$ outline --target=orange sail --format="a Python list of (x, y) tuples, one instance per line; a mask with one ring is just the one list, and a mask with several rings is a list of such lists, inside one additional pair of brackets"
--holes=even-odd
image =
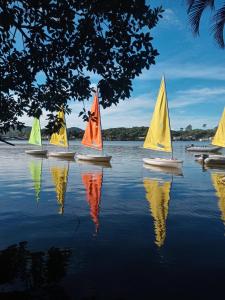
[(81, 143), (85, 146), (97, 149), (98, 150), (102, 150), (103, 148), (102, 138), (101, 127), (101, 119), (99, 105), (97, 92), (94, 97), (94, 101), (91, 110), (91, 116), (89, 119), (83, 138)]
[(90, 214), (94, 223), (95, 223), (97, 233), (99, 226), (99, 217), (98, 219), (99, 213), (99, 209), (101, 194), (102, 180), (103, 176), (102, 172), (89, 172), (87, 173), (82, 174), (82, 181), (85, 187), (86, 191), (86, 196), (88, 203), (90, 207)]

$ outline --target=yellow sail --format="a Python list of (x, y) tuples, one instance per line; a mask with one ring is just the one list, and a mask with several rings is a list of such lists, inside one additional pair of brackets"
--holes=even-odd
[(212, 141), (212, 144), (218, 146), (225, 147), (225, 107), (221, 118), (215, 135)]
[(225, 175), (220, 173), (212, 173), (211, 176), (214, 187), (216, 191), (216, 194), (219, 200), (218, 203), (219, 208), (221, 212), (221, 218), (225, 226), (225, 184), (224, 177)]
[(62, 125), (58, 133), (54, 133), (51, 135), (50, 144), (52, 144), (58, 146), (64, 147), (68, 147), (67, 133), (66, 129), (65, 116), (63, 111), (59, 111), (58, 114), (58, 118), (62, 119)]
[(57, 201), (60, 207), (59, 212), (61, 214), (63, 214), (64, 210), (65, 194), (66, 192), (68, 175), (69, 167), (67, 166), (63, 166), (65, 167), (52, 167), (51, 170), (53, 182), (55, 186)]
[(147, 133), (143, 147), (146, 148), (159, 151), (172, 152), (171, 139), (170, 125), (169, 118), (167, 103), (167, 99), (165, 83), (164, 76), (161, 81), (161, 83), (156, 103), (154, 111), (148, 132)]
[(41, 185), (41, 181), (42, 165), (42, 161), (38, 161), (38, 162), (31, 161), (29, 165), (29, 167), (31, 175), (34, 185), (35, 192), (35, 196), (37, 201), (38, 202), (40, 198)]
[(155, 244), (159, 247), (161, 247), (164, 243), (166, 235), (166, 221), (168, 213), (168, 208), (170, 197), (171, 182), (163, 182), (158, 180), (147, 178), (145, 178), (143, 183), (146, 191), (146, 198), (149, 203), (151, 212), (151, 216), (152, 215), (154, 220), (155, 238)]

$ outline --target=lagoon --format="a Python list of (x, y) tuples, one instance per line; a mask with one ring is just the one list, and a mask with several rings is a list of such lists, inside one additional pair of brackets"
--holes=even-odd
[[(144, 168), (141, 158), (151, 156), (153, 152), (142, 148), (142, 142), (105, 142), (105, 152), (113, 156), (110, 167), (82, 164), (72, 161), (65, 161), (54, 158), (37, 158), (26, 155), (24, 151), (30, 147), (24, 142), (17, 142), (15, 147), (0, 144), (0, 223), (0, 260), (7, 261), (0, 269), (0, 294), (13, 292), (29, 294), (30, 299), (40, 293), (45, 296), (54, 294), (55, 299), (149, 299), (154, 296), (199, 297), (218, 296), (222, 294), (225, 277), (225, 186), (217, 185), (218, 177), (225, 173), (225, 169), (203, 169), (194, 159), (194, 155), (185, 151), (186, 142), (174, 142), (175, 157), (184, 159), (183, 174), (170, 174)], [(11, 245), (15, 245), (13, 253), (31, 253), (27, 262), (23, 261), (29, 271), (25, 277), (13, 269)], [(80, 153), (83, 150), (78, 142), (72, 142), (70, 148)], [(54, 258), (49, 264), (49, 249), (58, 249)], [(40, 251), (46, 255), (42, 257), (45, 263), (30, 259), (36, 257)], [(26, 241), (26, 251), (21, 252), (21, 241)], [(37, 280), (36, 274), (42, 274), (42, 279)], [(45, 271), (40, 271), (40, 263)], [(56, 278), (48, 274), (57, 274)], [(27, 287), (28, 280), (31, 284)]]

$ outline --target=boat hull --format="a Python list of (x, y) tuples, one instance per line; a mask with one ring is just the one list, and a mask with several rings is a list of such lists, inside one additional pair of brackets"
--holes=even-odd
[(216, 152), (220, 150), (221, 149), (223, 148), (221, 147), (214, 147), (204, 146), (206, 147), (202, 146), (189, 146), (191, 147), (186, 147), (186, 151), (195, 152), (202, 152), (200, 153), (205, 152)]
[(204, 165), (213, 166), (225, 166), (225, 155), (218, 155), (214, 154), (216, 155), (208, 155), (204, 156), (202, 155), (196, 158), (196, 162), (197, 161), (200, 163), (204, 163)]
[(170, 168), (182, 168), (183, 161), (181, 160), (174, 159), (158, 158), (143, 158), (143, 162), (146, 164), (153, 165), (151, 166), (156, 166)]
[(75, 152), (71, 152), (67, 151), (64, 152), (60, 151), (61, 152), (49, 152), (48, 155), (50, 157), (66, 158), (74, 158), (75, 154)]
[(204, 164), (209, 165), (225, 165), (225, 155), (209, 155), (208, 157), (204, 159)]
[(26, 150), (25, 153), (31, 155), (42, 156), (46, 156), (48, 154), (48, 150)]
[(84, 155), (79, 154), (77, 156), (76, 154), (76, 159), (85, 161), (94, 162), (110, 162), (110, 161), (112, 157), (113, 156), (108, 156), (92, 155), (88, 155), (82, 154)]

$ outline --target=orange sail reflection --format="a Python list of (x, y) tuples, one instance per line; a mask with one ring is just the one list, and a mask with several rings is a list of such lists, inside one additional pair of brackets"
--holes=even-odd
[(99, 226), (99, 211), (101, 194), (101, 190), (103, 177), (103, 172), (99, 172), (95, 171), (97, 172), (89, 172), (82, 174), (82, 181), (85, 187), (86, 191), (86, 196), (88, 203), (90, 207), (90, 214), (95, 225), (96, 231), (97, 232), (98, 232)]
[(55, 185), (56, 194), (57, 198), (57, 201), (60, 207), (59, 209), (59, 213), (62, 214), (64, 213), (64, 208), (65, 196), (67, 185), (69, 167), (65, 166), (63, 167), (52, 167), (51, 170), (53, 182)]
[(146, 192), (146, 198), (149, 203), (151, 212), (151, 216), (152, 215), (154, 220), (155, 234), (155, 244), (159, 247), (163, 246), (166, 236), (166, 221), (168, 213), (168, 209), (170, 197), (171, 182), (164, 182), (159, 180), (147, 178), (145, 178), (144, 181), (144, 185)]
[(97, 92), (94, 97), (94, 101), (92, 105), (91, 112), (91, 116), (89, 119), (83, 138), (81, 143), (85, 146), (93, 148), (98, 150), (102, 150), (103, 148), (102, 138), (101, 127), (101, 119), (99, 105)]

